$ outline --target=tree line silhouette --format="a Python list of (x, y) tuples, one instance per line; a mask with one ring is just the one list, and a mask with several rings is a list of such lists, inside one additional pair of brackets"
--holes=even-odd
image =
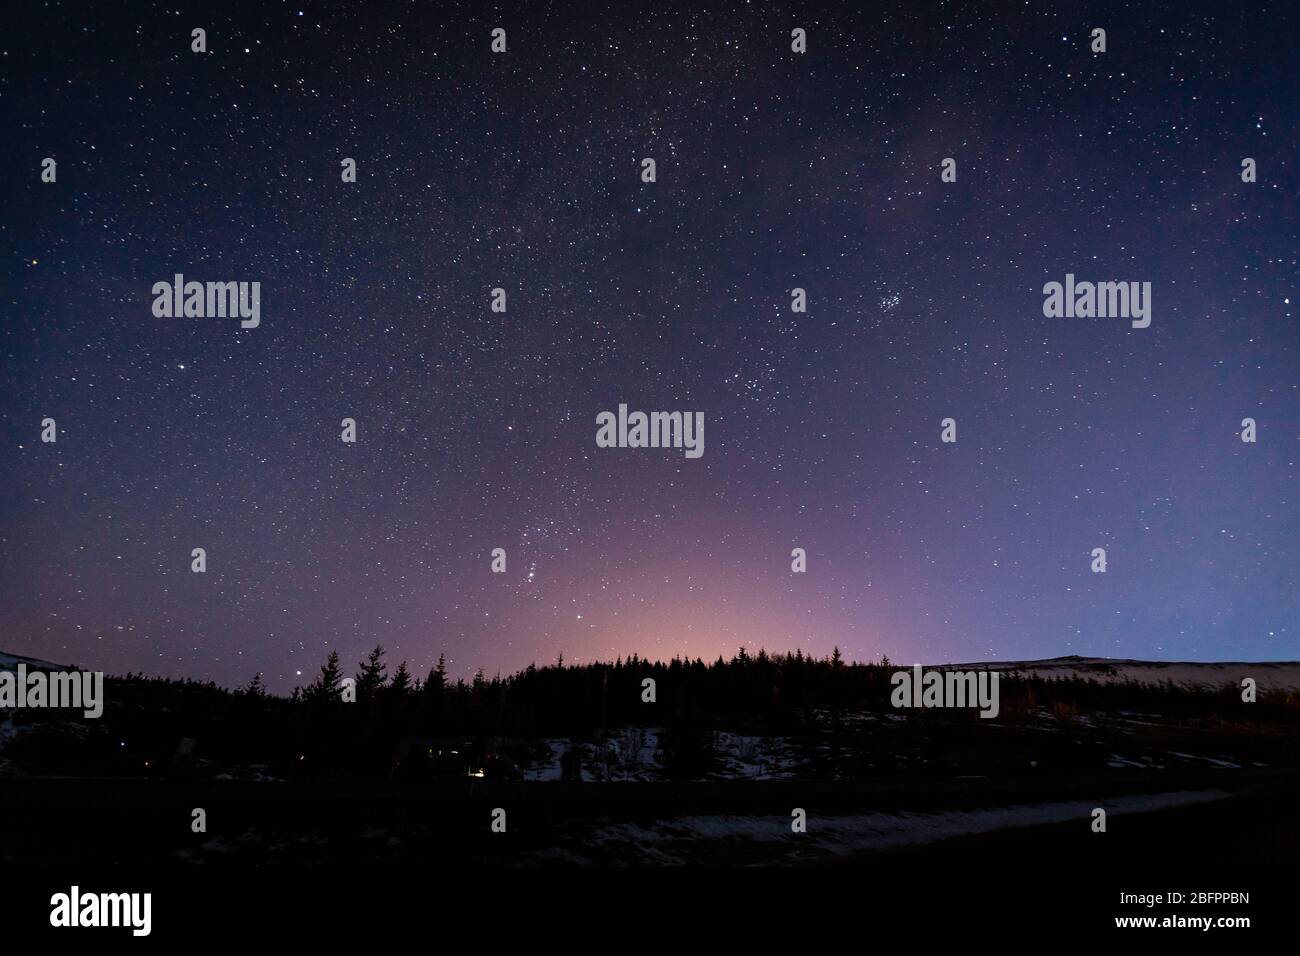
[[(202, 758), (218, 763), (266, 765), (268, 774), (390, 774), (396, 749), (403, 738), (537, 741), (550, 736), (589, 740), (626, 726), (659, 727), (664, 752), (693, 770), (706, 758), (707, 735), (716, 730), (765, 735), (798, 734), (837, 724), (849, 713), (897, 713), (890, 703), (891, 677), (900, 668), (885, 657), (876, 662), (846, 662), (837, 648), (821, 659), (798, 650), (780, 655), (740, 648), (731, 658), (648, 661), (635, 654), (609, 662), (529, 666), (509, 676), (450, 678), (443, 656), (425, 677), (413, 677), (405, 660), (389, 675), (384, 647), (378, 646), (358, 665), (349, 685), (338, 653), (332, 652), (312, 681), (287, 697), (269, 694), (259, 674), (243, 689), (228, 690), (213, 683), (129, 675), (107, 679), (105, 718), (82, 723), (86, 730), (70, 737), (52, 726), (67, 717), (55, 711), (26, 711), (18, 719), (34, 726), (6, 747), (6, 756), (30, 771), (76, 765), (81, 772), (162, 772), (174, 765), (179, 738), (195, 740)], [(1018, 722), (1044, 710), (1067, 719), (1093, 711), (1146, 711), (1175, 721), (1212, 718), (1293, 727), (1300, 722), (1300, 694), (1272, 692), (1243, 709), (1238, 688), (1190, 688), (1178, 685), (1002, 674), (999, 722)], [(980, 720), (973, 710), (908, 710), (911, 719), (941, 722)], [(647, 679), (653, 682), (653, 702), (647, 701)]]

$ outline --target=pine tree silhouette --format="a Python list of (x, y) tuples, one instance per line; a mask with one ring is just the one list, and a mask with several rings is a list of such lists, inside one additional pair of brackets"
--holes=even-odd
[(337, 651), (331, 651), (326, 663), (321, 668), (320, 672), (304, 693), (305, 698), (318, 702), (331, 702), (339, 700), (339, 694), (342, 678), (342, 672)]
[(379, 690), (386, 685), (386, 666), (383, 662), (384, 650), (383, 646), (376, 646), (369, 655), (366, 661), (359, 663), (360, 669), (356, 676), (356, 682), (357, 698), (359, 702), (371, 700)]
[(398, 668), (393, 677), (388, 689), (392, 695), (399, 698), (405, 695), (411, 688), (411, 678), (407, 667), (407, 663), (405, 660), (400, 663)]
[(440, 654), (436, 668), (430, 672), (424, 686), (427, 693), (439, 693), (445, 689), (446, 685), (446, 669), (445, 654)]

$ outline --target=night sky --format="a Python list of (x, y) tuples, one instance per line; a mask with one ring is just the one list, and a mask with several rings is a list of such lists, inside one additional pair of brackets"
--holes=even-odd
[[(0, 253), (0, 649), (86, 667), (245, 683), (259, 670), (277, 692), (308, 682), (332, 648), (349, 668), (377, 643), (421, 677), (444, 652), (454, 677), (564, 660), (732, 656), (737, 647), (929, 662), (1091, 655), (1183, 660), (1300, 658), (1300, 398), (1297, 7), (1291, 3), (1120, 3), (568, 4), (359, 3), (45, 4), (11, 17), (0, 40)], [(155, 318), (151, 286), (178, 273), (200, 281), (260, 281), (261, 326), (244, 331), (236, 318)], [(1125, 318), (1044, 318), (1043, 285), (1081, 279), (1152, 282), (1152, 326), (1135, 330)], [(596, 448), (596, 415), (618, 408), (704, 413), (706, 451)], [(190, 52), (192, 28), (207, 29), (208, 53)], [(808, 573), (791, 573), (793, 547), (807, 549)], [(357, 444), (340, 441), (342, 418), (357, 419)], [(489, 310), (491, 288), (507, 290), (507, 313)], [(192, 548), (207, 549), (207, 573), (190, 572)], [(490, 572), (492, 548), (507, 549), (507, 573)], [(1244, 417), (1258, 421), (1258, 443), (1239, 440)], [(1090, 52), (1092, 28), (1107, 30), (1107, 53)], [(791, 52), (793, 28), (807, 29), (808, 53)], [(341, 182), (342, 158), (357, 159), (357, 183)], [(807, 289), (807, 313), (791, 312), (792, 288)], [(939, 441), (944, 417), (957, 420), (957, 443)], [(1107, 573), (1090, 572), (1094, 547), (1107, 549)], [(507, 53), (492, 54), (490, 31), (507, 30)], [(940, 182), (943, 158), (957, 159), (957, 182)], [(42, 158), (57, 159), (57, 182), (41, 182)], [(1242, 158), (1257, 160), (1258, 182), (1242, 183)], [(44, 417), (57, 420), (57, 443), (40, 441)], [(644, 157), (656, 159), (657, 182), (641, 182)]]

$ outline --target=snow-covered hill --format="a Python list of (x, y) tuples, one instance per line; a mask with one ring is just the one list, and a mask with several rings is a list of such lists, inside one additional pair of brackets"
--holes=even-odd
[(990, 670), (1051, 678), (1056, 677), (1076, 677), (1107, 682), (1134, 681), (1144, 683), (1162, 683), (1172, 681), (1180, 686), (1203, 687), (1219, 687), (1227, 684), (1240, 685), (1241, 678), (1252, 677), (1260, 690), (1300, 690), (1300, 661), (1258, 662), (1171, 662), (1068, 656), (1044, 660), (970, 663), (933, 665), (943, 670)]
[(20, 663), (25, 664), (28, 670), (63, 670), (68, 668), (42, 660), (21, 655), (8, 654), (0, 650), (0, 670), (7, 671), (14, 671)]

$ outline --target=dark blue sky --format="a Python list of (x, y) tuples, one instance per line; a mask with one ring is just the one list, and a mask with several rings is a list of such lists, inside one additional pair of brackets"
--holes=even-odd
[[(730, 655), (738, 645), (926, 661), (1089, 655), (1198, 660), (1300, 658), (1297, 492), (1300, 399), (1297, 9), (1291, 4), (906, 4), (795, 5), (531, 4), (523, 11), (480, 4), (144, 6), (139, 12), (57, 3), (13, 24), (0, 41), (4, 213), (0, 223), (0, 649), (85, 665), (245, 683), (257, 670), (279, 691), (307, 681), (332, 647), (350, 664), (377, 642), (422, 674), (445, 652), (456, 675), (565, 659)], [(706, 454), (596, 448), (596, 415), (618, 407), (704, 412)], [(262, 282), (260, 328), (220, 318), (154, 318), (150, 287), (180, 271), (190, 279)], [(1152, 282), (1152, 326), (1139, 331), (1122, 318), (1043, 318), (1043, 287), (1065, 278)], [(807, 548), (808, 573), (790, 574), (790, 548)], [(207, 28), (209, 53), (190, 53), (191, 28)], [(208, 573), (190, 573), (191, 548), (207, 548)], [(357, 445), (339, 441), (341, 418), (358, 420)], [(507, 314), (489, 311), (489, 289), (507, 289)], [(958, 443), (939, 443), (942, 418), (957, 419)], [(491, 548), (507, 549), (507, 573), (489, 573)], [(1107, 574), (1089, 572), (1092, 548), (1107, 548)], [(358, 183), (340, 182), (341, 158), (358, 160)], [(808, 29), (808, 53), (790, 52), (792, 28)], [(507, 29), (507, 53), (489, 52), (492, 27)], [(1258, 420), (1258, 443), (1239, 441), (1242, 418)], [(790, 312), (794, 286), (808, 289), (808, 313)], [(1088, 50), (1093, 27), (1107, 29), (1107, 53)], [(58, 421), (57, 444), (39, 441), (44, 417)], [(57, 183), (39, 181), (45, 156), (58, 160)], [(640, 181), (642, 158), (656, 158), (658, 182)], [(944, 157), (958, 160), (957, 182), (939, 181)], [(1245, 156), (1258, 161), (1258, 183), (1240, 181)]]

